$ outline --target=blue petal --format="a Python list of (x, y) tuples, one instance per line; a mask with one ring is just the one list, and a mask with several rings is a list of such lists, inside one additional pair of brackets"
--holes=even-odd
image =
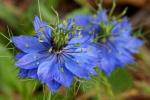
[(100, 60), (100, 65), (99, 66), (100, 70), (101, 70), (105, 72), (107, 76), (110, 76), (111, 72), (115, 69), (115, 62), (113, 58), (105, 58), (105, 57)]
[(81, 34), (81, 35), (75, 37), (71, 39), (68, 43), (69, 44), (74, 44), (79, 43), (80, 45), (84, 43), (88, 43), (90, 39), (90, 38), (89, 34), (85, 35), (85, 36)]
[(23, 78), (32, 78), (37, 79), (38, 78), (37, 73), (37, 69), (33, 69), (29, 70), (25, 69), (20, 69), (19, 74), (20, 77)]
[(63, 64), (61, 64), (58, 62), (56, 57), (53, 57), (50, 61), (44, 62), (41, 64), (40, 65), (38, 69), (38, 75), (41, 80), (45, 82), (49, 81), (47, 80), (51, 80), (53, 79), (58, 82), (64, 85), (64, 86), (68, 86), (67, 87), (71, 85), (73, 78), (73, 74), (66, 69)]
[(74, 17), (76, 24), (76, 25), (80, 26), (84, 26), (83, 27), (88, 25), (90, 22), (89, 18), (90, 20), (90, 16), (86, 15), (78, 15), (80, 16), (76, 16)]
[(73, 29), (74, 19), (70, 18), (72, 19), (69, 19), (67, 22), (67, 26), (66, 24), (65, 30), (70, 31)]
[(18, 53), (17, 53), (15, 57), (16, 59), (17, 60), (18, 60), (24, 56), (25, 54), (26, 56), (26, 53), (20, 52)]
[(61, 84), (60, 84), (54, 80), (50, 80), (46, 83), (48, 87), (51, 91), (52, 92), (54, 93), (55, 92), (60, 88)]
[(119, 62), (118, 63), (117, 62), (118, 66), (123, 66), (127, 64), (131, 64), (134, 63), (134, 60), (132, 56), (128, 51), (122, 50), (118, 53), (116, 53), (116, 58), (117, 58)]
[[(124, 66), (125, 64), (130, 64), (133, 63), (134, 61), (133, 57), (132, 57), (131, 53), (127, 49), (124, 48), (126, 45), (125, 45), (128, 42), (128, 40), (125, 40), (125, 41), (121, 37), (120, 40), (122, 40), (122, 41), (118, 41), (116, 42), (116, 41), (115, 42), (113, 41), (111, 42), (111, 45), (108, 46), (111, 48), (111, 54), (113, 54), (113, 57), (115, 57), (118, 61), (116, 61), (116, 66)], [(124, 42), (122, 42), (123, 40)], [(117, 42), (119, 42), (118, 44)], [(121, 42), (122, 42), (122, 43)]]
[(48, 27), (48, 24), (46, 22), (42, 21), (36, 16), (34, 20), (34, 24), (35, 30), (37, 34), (39, 39), (41, 42), (45, 42), (49, 43), (51, 37), (51, 33), (52, 31), (50, 27)]
[(106, 9), (103, 9), (101, 10), (97, 13), (96, 18), (95, 17), (93, 21), (94, 23), (98, 23), (102, 22), (107, 23), (108, 22), (107, 11)]
[(138, 53), (139, 48), (138, 50), (138, 48), (145, 43), (141, 40), (133, 37), (132, 37), (130, 38), (129, 39), (127, 42), (128, 45), (125, 45), (125, 48), (128, 49), (129, 52), (134, 53)]
[(43, 31), (44, 29), (44, 34), (48, 40), (49, 42), (52, 35), (52, 29), (51, 28), (47, 26), (47, 27), (44, 28)]
[[(76, 61), (77, 61), (78, 64), (80, 64), (80, 66), (84, 68), (90, 73), (95, 75), (96, 73), (94, 69), (94, 67), (98, 65), (98, 60), (96, 60), (100, 57), (98, 55), (99, 51), (98, 53), (99, 50), (91, 45), (85, 48), (86, 49), (85, 52), (81, 52), (81, 48), (77, 49), (72, 52), (70, 50), (67, 51), (66, 54), (70, 54), (69, 55), (74, 57), (72, 58)], [(83, 47), (82, 49), (84, 49)], [(68, 52), (70, 51), (70, 53)]]
[(15, 46), (21, 50), (26, 53), (32, 53), (35, 52), (33, 53), (38, 52), (48, 49), (40, 43), (36, 37), (28, 36), (19, 36), (17, 37), (12, 37), (12, 41), (15, 45)]
[(38, 16), (36, 16), (34, 20), (34, 26), (36, 33), (40, 31), (39, 30), (47, 25), (47, 23), (43, 21), (40, 20)]
[[(81, 65), (76, 62), (78, 61), (72, 60), (75, 58), (72, 58), (66, 55), (65, 57), (64, 55), (65, 65), (66, 69), (67, 69), (77, 76), (81, 78), (89, 79), (89, 75), (88, 71), (84, 68), (80, 66)], [(85, 67), (86, 67), (86, 66), (85, 65)]]
[(76, 62), (77, 60), (81, 67), (82, 65), (83, 67), (84, 68), (90, 73), (94, 75), (96, 75), (96, 72), (94, 68), (98, 65), (96, 59), (93, 57), (88, 55), (84, 55), (80, 54), (81, 55), (77, 55), (75, 56)]
[(46, 27), (41, 28), (42, 32), (39, 32), (37, 33), (39, 41), (42, 42), (49, 44), (50, 44), (51, 39), (51, 35), (52, 31), (50, 27), (46, 26)]
[(114, 26), (112, 30), (112, 34), (115, 35), (126, 37), (127, 36), (128, 37), (132, 31), (132, 27), (130, 23), (128, 22), (127, 18), (124, 18), (121, 22), (117, 22)]
[(31, 54), (27, 54), (20, 59), (16, 62), (16, 66), (17, 66), (24, 69), (30, 69), (37, 68), (39, 64), (49, 56), (50, 55), (44, 54), (33, 53)]
[(119, 61), (115, 58), (115, 54), (116, 50), (115, 47), (111, 48), (110, 48), (108, 44), (110, 43), (106, 44), (103, 45), (103, 46), (99, 48), (101, 51), (99, 55), (100, 55), (99, 58), (99, 66), (100, 70), (104, 71), (106, 74), (107, 75), (109, 76), (114, 69), (115, 69), (116, 65), (116, 63)]
[[(88, 71), (88, 73), (93, 74), (91, 75), (96, 75), (97, 74), (94, 68), (97, 66), (95, 65), (98, 65), (95, 58), (91, 57), (92, 58), (87, 58), (91, 56), (86, 55), (86, 59), (84, 55), (80, 54), (80, 56), (78, 55), (75, 56), (75, 62), (76, 60), (78, 64)], [(81, 55), (82, 55), (82, 56), (81, 57)]]

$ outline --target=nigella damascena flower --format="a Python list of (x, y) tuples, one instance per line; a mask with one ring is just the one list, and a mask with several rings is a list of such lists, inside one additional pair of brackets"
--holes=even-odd
[(16, 61), (16, 66), (20, 67), (20, 71), (19, 76), (25, 78), (33, 78), (37, 79), (41, 81), (48, 86), (51, 91), (54, 92), (61, 86), (69, 87), (75, 77), (86, 79), (90, 79), (90, 75), (95, 75), (96, 73), (94, 69), (94, 68), (96, 64), (97, 55), (96, 53), (97, 51), (95, 46), (91, 44), (89, 40), (89, 36), (83, 36), (82, 33), (79, 28), (75, 26), (75, 22), (71, 19), (58, 25), (57, 23), (56, 27), (53, 26), (49, 26), (46, 22), (42, 21), (37, 17), (36, 16), (34, 22), (35, 32), (38, 34), (35, 36), (18, 36), (12, 37), (12, 40), (15, 46), (21, 50), (21, 52), (16, 55), (17, 63)]
[(103, 9), (96, 14), (96, 16), (86, 15), (75, 16), (75, 19), (78, 25), (82, 27), (92, 35), (92, 41), (96, 43), (98, 47), (101, 51), (99, 55), (99, 68), (103, 71), (108, 75), (110, 75), (113, 70), (117, 67), (121, 67), (127, 65), (125, 64), (130, 64), (134, 62), (133, 54), (136, 53), (138, 53), (138, 49), (143, 43), (143, 41), (131, 35), (132, 31), (132, 27), (127, 18), (122, 18), (121, 21), (113, 20), (109, 20), (107, 15), (107, 11), (104, 9)]

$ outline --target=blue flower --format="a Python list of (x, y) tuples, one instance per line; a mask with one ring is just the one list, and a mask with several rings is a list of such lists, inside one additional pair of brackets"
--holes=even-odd
[(34, 20), (34, 25), (35, 31), (37, 35), (35, 36), (16, 36), (12, 37), (12, 40), (14, 44), (20, 51), (16, 56), (17, 61), (16, 64), (20, 69), (19, 76), (23, 78), (32, 78), (40, 80), (42, 83), (47, 85), (52, 92), (54, 92), (61, 86), (69, 87), (72, 83), (72, 82), (75, 77), (79, 78), (88, 79), (90, 78), (90, 75), (96, 75), (94, 68), (96, 64), (96, 59), (98, 58), (96, 53), (97, 51), (97, 47), (91, 43), (90, 44), (89, 38), (91, 38), (87, 35), (88, 36), (84, 36), (81, 34), (86, 34), (86, 32), (81, 31), (75, 26), (75, 22), (71, 19), (66, 22), (65, 22), (55, 26), (57, 27), (50, 26), (45, 22), (40, 20), (37, 16)]
[[(81, 26), (86, 31), (91, 31), (92, 39), (97, 45), (97, 46), (101, 51), (99, 55), (99, 66), (100, 70), (104, 71), (107, 75), (110, 75), (113, 70), (117, 67), (121, 67), (126, 65), (127, 64), (132, 64), (134, 61), (133, 54), (138, 53), (138, 49), (143, 43), (143, 41), (131, 35), (132, 31), (132, 27), (131, 25), (126, 18), (121, 19), (121, 21), (113, 20), (109, 20), (107, 15), (107, 11), (104, 9), (103, 9), (96, 14), (96, 16), (86, 15), (79, 16), (75, 16), (75, 19), (77, 23), (77, 25)], [(80, 20), (82, 20), (81, 22), (80, 24)]]

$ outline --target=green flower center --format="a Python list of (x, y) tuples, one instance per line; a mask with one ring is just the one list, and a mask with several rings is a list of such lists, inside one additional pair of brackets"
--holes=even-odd
[(51, 37), (52, 48), (49, 49), (49, 52), (52, 52), (50, 51), (60, 53), (67, 44), (69, 40), (69, 35), (73, 36), (73, 34), (74, 36), (79, 29), (80, 31), (80, 27), (75, 26), (75, 22), (73, 21), (70, 23), (69, 24), (65, 21), (63, 21), (62, 24), (58, 24), (53, 27), (51, 25), (52, 31), (52, 39)]
[(57, 30), (53, 30), (51, 44), (52, 42), (52, 48), (53, 46), (52, 51), (58, 52), (62, 50), (65, 46), (67, 43), (69, 38), (68, 37), (68, 33), (65, 33), (63, 30), (62, 32)]
[(100, 32), (99, 33), (94, 40), (94, 42), (97, 42), (95, 43), (100, 42), (105, 43), (107, 40), (111, 35), (111, 31), (113, 27), (111, 24), (100, 23)]

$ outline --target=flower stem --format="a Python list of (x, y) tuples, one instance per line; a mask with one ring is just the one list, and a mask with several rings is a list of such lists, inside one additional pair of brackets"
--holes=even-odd
[(105, 88), (107, 93), (108, 94), (110, 98), (108, 99), (113, 100), (114, 99), (114, 95), (112, 90), (111, 85), (108, 80), (106, 76), (101, 72), (100, 75), (102, 82), (102, 86), (103, 84)]
[(116, 7), (116, 0), (113, 0), (113, 4), (109, 14), (109, 19), (111, 17)]

